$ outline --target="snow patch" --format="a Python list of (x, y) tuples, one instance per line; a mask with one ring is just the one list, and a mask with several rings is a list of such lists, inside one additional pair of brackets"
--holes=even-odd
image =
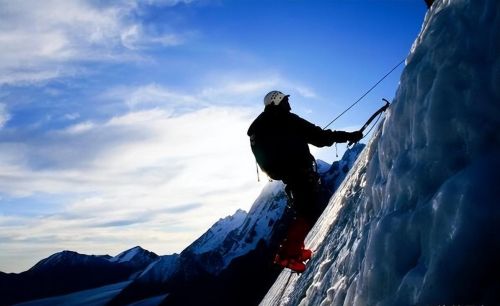
[(179, 255), (177, 254), (162, 256), (157, 260), (150, 264), (137, 278), (140, 282), (154, 282), (152, 281), (162, 282), (167, 280), (177, 271), (178, 265)]
[(127, 281), (96, 288), (77, 292), (65, 295), (29, 301), (24, 303), (16, 304), (18, 306), (48, 306), (61, 305), (84, 306), (92, 305), (93, 306), (104, 306), (116, 295), (124, 288), (129, 285), (132, 281)]

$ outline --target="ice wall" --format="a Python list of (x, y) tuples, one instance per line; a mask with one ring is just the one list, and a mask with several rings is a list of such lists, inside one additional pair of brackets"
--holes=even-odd
[(375, 305), (500, 304), (500, 40), (500, 0), (437, 0), (426, 16), (422, 29), (409, 55), (396, 96), (385, 121), (368, 145), (347, 179), (331, 200), (329, 206), (308, 237), (307, 245), (317, 251), (301, 276), (284, 271), (263, 301), (261, 305)]

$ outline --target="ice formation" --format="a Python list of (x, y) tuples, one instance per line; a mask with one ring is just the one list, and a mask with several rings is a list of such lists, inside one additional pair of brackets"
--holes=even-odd
[(408, 57), (398, 90), (387, 117), (370, 142), (347, 179), (331, 200), (329, 206), (308, 237), (307, 245), (317, 251), (307, 271), (300, 276), (284, 270), (260, 305), (405, 305), (500, 304), (500, 238), (500, 197), (497, 189), (500, 178), (500, 2), (496, 0), (437, 0), (427, 14), (422, 29)]

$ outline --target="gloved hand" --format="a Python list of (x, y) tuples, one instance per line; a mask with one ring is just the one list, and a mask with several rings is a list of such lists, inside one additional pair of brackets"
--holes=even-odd
[(360, 141), (363, 137), (363, 133), (360, 131), (354, 131), (356, 132), (351, 132), (349, 136), (349, 142), (352, 143), (356, 143)]

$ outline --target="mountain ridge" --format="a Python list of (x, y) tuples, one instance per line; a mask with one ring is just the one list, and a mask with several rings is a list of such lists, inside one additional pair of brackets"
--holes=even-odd
[[(279, 220), (285, 212), (286, 200), (283, 183), (275, 181), (266, 185), (252, 206), (248, 213), (240, 209), (236, 210), (234, 214), (220, 219), (203, 234), (179, 254), (175, 254), (159, 256), (138, 246), (128, 249), (113, 257), (106, 255), (85, 255), (70, 251), (58, 252), (39, 262), (38, 267), (43, 266), (47, 263), (63, 263), (65, 257), (70, 262), (79, 257), (82, 263), (94, 260), (128, 268), (130, 273), (116, 281), (122, 281), (115, 285), (108, 283), (99, 283), (100, 288), (68, 294), (67, 301), (81, 300), (83, 295), (89, 295), (83, 300), (96, 301), (100, 295), (102, 301), (111, 305), (121, 305), (151, 298), (156, 301), (163, 298), (166, 305), (188, 305), (211, 301), (220, 305), (229, 305), (238, 299), (241, 305), (254, 305), (261, 299), (281, 270), (272, 263), (272, 248), (279, 242), (278, 238), (283, 228)], [(358, 155), (365, 145), (359, 144), (344, 154), (343, 159), (330, 165), (318, 160), (318, 169), (323, 179), (325, 199), (330, 197), (336, 181), (345, 176), (352, 162), (352, 157)], [(48, 295), (42, 295), (40, 301), (55, 302), (65, 301), (63, 296), (47, 299)], [(143, 263), (143, 269), (133, 263), (134, 259), (140, 263), (142, 258), (148, 258), (149, 264)], [(204, 292), (212, 297), (208, 299), (202, 294), (192, 295), (189, 290)], [(247, 277), (258, 272), (260, 276), (259, 282), (253, 277)], [(240, 290), (252, 285), (252, 292)], [(36, 300), (32, 300), (26, 305), (36, 305)], [(94, 291), (97, 298), (92, 297)], [(72, 291), (67, 289), (64, 293)]]

